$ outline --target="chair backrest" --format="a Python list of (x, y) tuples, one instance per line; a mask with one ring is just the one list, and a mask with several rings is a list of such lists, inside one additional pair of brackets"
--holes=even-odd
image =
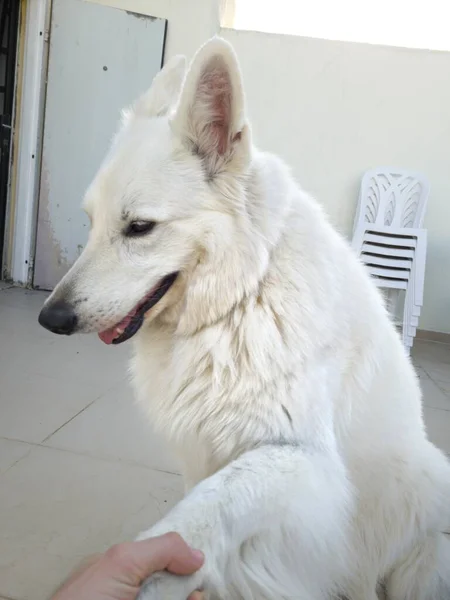
[(388, 168), (378, 168), (366, 172), (362, 179), (358, 207), (354, 225), (354, 233), (361, 227), (365, 227), (369, 222), (379, 226), (403, 228), (422, 228), (429, 191), (429, 183), (423, 175), (400, 169)]

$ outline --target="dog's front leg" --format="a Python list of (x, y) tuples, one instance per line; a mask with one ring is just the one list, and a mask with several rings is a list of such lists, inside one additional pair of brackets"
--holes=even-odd
[[(198, 485), (158, 524), (138, 537), (142, 539), (159, 535), (169, 531), (176, 531), (193, 547), (203, 551), (206, 559), (203, 568), (193, 576), (182, 577), (161, 573), (149, 579), (142, 589), (140, 600), (185, 600), (190, 593), (197, 589), (213, 590), (215, 598), (235, 598), (229, 588), (234, 585), (232, 570), (239, 562), (248, 560), (248, 568), (265, 570), (264, 577), (272, 577), (276, 592), (269, 593), (267, 581), (259, 591), (259, 597), (281, 599), (289, 596), (304, 599), (329, 597), (324, 592), (330, 578), (330, 585), (336, 583), (336, 573), (343, 570), (337, 566), (345, 563), (346, 531), (351, 495), (344, 468), (338, 457), (322, 451), (307, 450), (291, 445), (268, 445), (247, 453)], [(268, 541), (260, 552), (257, 548), (258, 538)], [(253, 593), (245, 595), (241, 585), (238, 598), (253, 597)]]

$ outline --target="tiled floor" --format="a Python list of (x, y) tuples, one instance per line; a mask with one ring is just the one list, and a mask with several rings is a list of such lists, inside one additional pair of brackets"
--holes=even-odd
[[(38, 326), (37, 315), (45, 294), (10, 288), (0, 283), (0, 597), (16, 600), (40, 600), (46, 598), (79, 558), (118, 541), (132, 537), (153, 522), (182, 496), (182, 483), (176, 465), (167, 452), (162, 441), (150, 432), (148, 425), (133, 400), (127, 381), (126, 365), (128, 347), (105, 347), (93, 336), (82, 336), (69, 339), (52, 336)], [(425, 400), (425, 415), (431, 438), (440, 446), (450, 453), (450, 346), (417, 341), (413, 356), (421, 378)]]

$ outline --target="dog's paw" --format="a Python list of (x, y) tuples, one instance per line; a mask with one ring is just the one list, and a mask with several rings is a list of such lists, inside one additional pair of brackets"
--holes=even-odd
[(189, 576), (179, 576), (166, 572), (161, 572), (150, 577), (142, 586), (138, 596), (137, 600), (186, 600), (190, 594), (201, 588), (201, 574), (197, 573)]
[(225, 537), (221, 532), (218, 519), (212, 512), (205, 509), (205, 503), (194, 498), (193, 502), (188, 503), (184, 501), (174, 509), (172, 513), (138, 536), (137, 540), (142, 540), (160, 536), (170, 532), (176, 532), (192, 548), (203, 552), (205, 559), (203, 566), (196, 572), (188, 576), (178, 576), (163, 572), (151, 577), (142, 592), (141, 600), (185, 600), (195, 591), (200, 589), (204, 591), (205, 599), (218, 594), (218, 590), (224, 589), (225, 585), (222, 565), (226, 564), (227, 558)]
[(203, 524), (197, 526), (192, 523), (188, 526), (177, 521), (162, 520), (150, 529), (140, 534), (137, 539), (142, 540), (163, 535), (169, 532), (177, 532), (190, 547), (202, 551), (205, 557), (205, 561), (202, 567), (193, 574), (185, 576), (179, 576), (164, 571), (151, 576), (142, 587), (138, 600), (186, 600), (194, 591), (203, 590), (205, 600), (211, 598), (211, 594), (215, 597), (213, 593), (221, 584), (221, 579), (218, 574), (217, 564), (221, 564), (216, 552), (218, 544), (213, 544), (209, 534), (210, 528), (205, 528)]

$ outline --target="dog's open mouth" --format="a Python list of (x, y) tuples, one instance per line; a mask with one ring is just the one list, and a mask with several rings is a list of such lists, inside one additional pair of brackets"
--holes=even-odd
[(101, 340), (106, 344), (119, 344), (126, 341), (135, 335), (142, 325), (144, 320), (144, 316), (151, 308), (157, 304), (168, 291), (176, 280), (178, 273), (176, 272), (165, 277), (137, 304), (135, 308), (131, 311), (118, 323), (113, 327), (106, 330), (98, 334)]

